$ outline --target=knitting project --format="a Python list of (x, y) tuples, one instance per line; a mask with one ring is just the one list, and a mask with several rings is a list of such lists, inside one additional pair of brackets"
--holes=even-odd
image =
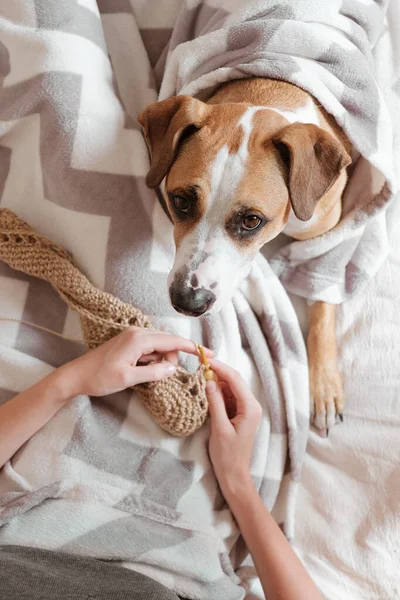
[[(89, 349), (97, 347), (130, 326), (151, 328), (150, 320), (138, 309), (101, 290), (95, 288), (73, 263), (72, 258), (69, 254), (46, 238), (38, 234), (25, 222), (20, 219), (10, 210), (3, 208), (0, 212), (0, 259), (13, 268), (51, 283), (64, 301), (79, 314), (84, 340)], [(200, 366), (195, 374), (191, 374), (181, 367), (177, 367), (175, 375), (161, 381), (136, 385), (135, 390), (155, 420), (164, 430), (177, 437), (189, 436), (202, 426), (207, 417), (208, 407), (205, 390), (204, 366)]]

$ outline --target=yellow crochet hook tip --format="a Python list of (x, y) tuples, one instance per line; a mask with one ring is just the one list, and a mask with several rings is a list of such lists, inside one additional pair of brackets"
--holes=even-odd
[(202, 363), (206, 368), (210, 368), (209, 362), (206, 355), (203, 347), (201, 346), (203, 345), (197, 345), (198, 353), (199, 351), (201, 361)]
[(213, 381), (218, 382), (218, 378), (216, 374), (210, 367), (210, 365), (207, 357), (204, 351), (204, 349), (201, 345), (197, 345), (198, 351), (199, 352), (201, 361), (205, 368), (204, 376), (207, 381)]

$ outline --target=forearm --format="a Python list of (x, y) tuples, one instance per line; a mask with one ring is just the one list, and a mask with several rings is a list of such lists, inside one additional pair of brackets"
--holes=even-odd
[(226, 493), (228, 503), (233, 513), (251, 554), (267, 600), (321, 600), (322, 597), (309, 575), (282, 532), (264, 505), (251, 480), (241, 486), (240, 491), (233, 490)]
[(14, 455), (17, 450), (53, 417), (65, 404), (72, 397), (69, 389), (68, 374), (62, 369), (58, 369), (27, 390), (0, 406), (0, 468)]

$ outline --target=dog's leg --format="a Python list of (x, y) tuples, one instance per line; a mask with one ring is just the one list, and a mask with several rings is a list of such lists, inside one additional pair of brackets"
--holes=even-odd
[(343, 422), (344, 396), (342, 383), (337, 364), (336, 334), (335, 323), (335, 306), (321, 302), (317, 302), (309, 307), (309, 331), (307, 341), (307, 345), (310, 379), (311, 419), (317, 428), (327, 432), (335, 424), (337, 414)]

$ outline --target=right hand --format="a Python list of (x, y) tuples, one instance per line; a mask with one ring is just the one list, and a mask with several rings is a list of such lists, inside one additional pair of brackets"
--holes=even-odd
[(250, 464), (255, 434), (261, 419), (262, 411), (261, 407), (244, 380), (238, 372), (219, 361), (211, 358), (210, 363), (211, 368), (218, 375), (219, 383), (208, 382), (206, 388), (211, 421), (211, 434), (209, 448), (210, 456), (215, 473), (225, 498), (232, 494), (236, 494), (246, 481), (250, 481)]
[[(162, 380), (174, 374), (178, 360), (178, 352), (181, 351), (195, 355), (199, 352), (195, 343), (180, 336), (159, 331), (136, 327), (130, 327), (104, 344), (58, 369), (64, 372), (69, 383), (71, 397), (80, 394), (86, 394), (90, 396), (101, 396), (108, 395), (141, 383)], [(204, 348), (208, 357), (212, 356), (212, 350)]]

